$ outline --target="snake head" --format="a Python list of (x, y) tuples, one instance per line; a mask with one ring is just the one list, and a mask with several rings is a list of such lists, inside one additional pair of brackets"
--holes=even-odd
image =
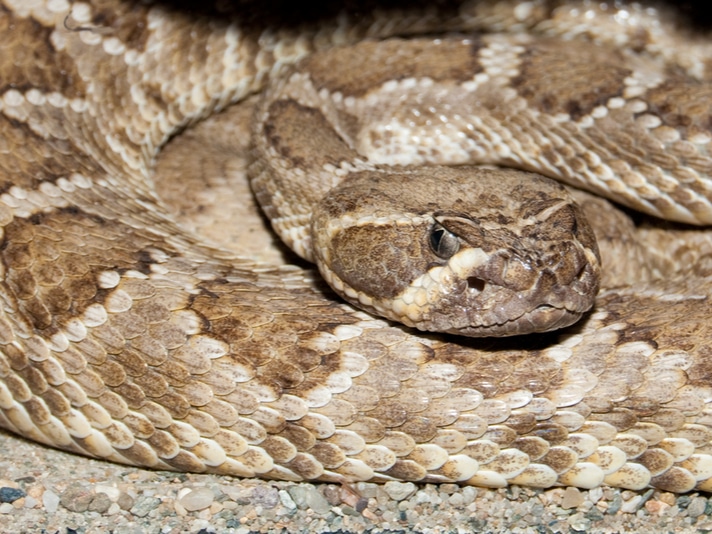
[(554, 330), (572, 324), (593, 306), (600, 279), (600, 259), (593, 231), (564, 187), (541, 176), (520, 171), (499, 169), (427, 167), (403, 172), (363, 173), (350, 177), (321, 202), (312, 219), (313, 253), (323, 277), (348, 302), (369, 312), (423, 330), (477, 337), (516, 335)]

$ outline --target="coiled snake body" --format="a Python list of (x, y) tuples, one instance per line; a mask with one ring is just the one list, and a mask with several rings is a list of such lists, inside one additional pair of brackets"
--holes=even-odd
[[(412, 151), (427, 163), (467, 145), (472, 158), (453, 162), (511, 164), (557, 176), (637, 208), (686, 223), (710, 224), (712, 199), (707, 46), (666, 27), (652, 11), (531, 2), (463, 4), (456, 12), (378, 12), (353, 20), (341, 15), (312, 28), (275, 28), (236, 16), (235, 21), (191, 17), (160, 8), (117, 2), (70, 3), (59, 0), (29, 3), (4, 1), (0, 9), (0, 80), (0, 222), (2, 226), (0, 312), (0, 426), (42, 443), (107, 460), (155, 468), (297, 480), (449, 481), (494, 487), (516, 484), (544, 487), (560, 484), (591, 488), (603, 484), (636, 489), (650, 485), (678, 492), (712, 489), (712, 387), (709, 260), (712, 242), (708, 231), (651, 222), (639, 228), (604, 202), (584, 197), (583, 208), (605, 220), (598, 230), (604, 265), (616, 254), (646, 263), (641, 274), (613, 264), (592, 310), (579, 324), (557, 333), (499, 341), (422, 335), (355, 310), (324, 290), (311, 271), (293, 266), (267, 266), (207, 246), (175, 222), (153, 190), (151, 171), (154, 154), (177, 130), (263, 87), (268, 77), (310, 52), (349, 42), (429, 31), (512, 31), (510, 36), (436, 38), (437, 46), (452, 46), (444, 60), (419, 67), (400, 60), (366, 73), (346, 53), (334, 62), (314, 92), (357, 106), (380, 88), (395, 95), (456, 79), (458, 91), (473, 93), (484, 114), (475, 119), (431, 106), (409, 120), (411, 139), (440, 119), (439, 141)], [(285, 169), (321, 159), (302, 146), (280, 151)], [(365, 136), (375, 143), (400, 135), (392, 123)], [(261, 194), (279, 213), (279, 194), (267, 188)], [(446, 136), (459, 133), (464, 144), (450, 150)], [(336, 110), (344, 130), (352, 125), (345, 113)], [(349, 166), (326, 161), (336, 172)], [(284, 140), (284, 131), (264, 143)]]

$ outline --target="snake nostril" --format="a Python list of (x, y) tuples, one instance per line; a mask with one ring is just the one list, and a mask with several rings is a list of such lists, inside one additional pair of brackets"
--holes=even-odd
[(472, 291), (481, 292), (484, 290), (485, 285), (485, 281), (480, 278), (474, 277), (468, 277), (467, 279), (468, 289)]

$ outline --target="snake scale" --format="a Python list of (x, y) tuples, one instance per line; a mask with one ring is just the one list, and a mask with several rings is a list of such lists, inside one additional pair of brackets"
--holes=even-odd
[[(178, 224), (154, 190), (151, 173), (156, 154), (171, 136), (210, 114), (263, 89), (268, 80), (307, 54), (341, 45), (415, 34), (416, 57), (437, 46), (452, 47), (442, 58), (422, 63), (402, 60), (394, 48), (378, 53), (394, 60), (365, 71), (371, 52), (350, 47), (317, 76), (315, 92), (357, 107), (372, 91), (406, 92), (456, 79), (458, 90), (479, 94), (477, 103), (489, 111), (477, 118), (425, 106), (408, 137), (440, 120), (437, 141), (412, 152), (437, 161), (449, 145), (442, 130), (458, 131), (480, 163), (507, 164), (556, 175), (632, 206), (686, 223), (709, 224), (712, 199), (708, 41), (680, 32), (654, 9), (559, 2), (466, 2), (460, 5), (328, 15), (311, 24), (276, 26), (252, 15), (252, 4), (219, 17), (186, 14), (165, 5), (104, 0), (3, 0), (0, 6), (0, 270), (0, 426), (35, 441), (88, 456), (151, 468), (291, 480), (455, 482), (490, 487), (510, 485), (644, 488), (650, 485), (670, 491), (712, 490), (712, 324), (711, 242), (708, 230), (657, 221), (640, 223), (596, 198), (584, 197), (582, 208), (606, 221), (618, 218), (631, 233), (621, 238), (597, 229), (605, 274), (593, 311), (573, 326), (558, 332), (496, 340), (423, 334), (353, 309), (326, 290), (312, 269), (291, 265), (266, 265), (210, 246)], [(280, 151), (292, 169), (321, 156), (298, 157), (299, 151), (333, 143), (315, 137), (307, 147)], [(607, 262), (607, 253), (644, 261), (643, 275)], [(399, 135), (384, 111), (382, 126), (364, 136), (374, 142)], [(496, 92), (511, 107), (485, 106)], [(402, 46), (398, 38), (376, 46)], [(432, 32), (460, 32), (444, 39)]]

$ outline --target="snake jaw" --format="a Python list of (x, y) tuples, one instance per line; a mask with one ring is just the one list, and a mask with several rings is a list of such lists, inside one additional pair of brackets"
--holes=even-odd
[[(506, 276), (507, 267), (502, 268), (501, 254), (488, 254), (479, 248), (466, 248), (453, 256), (447, 264), (433, 268), (413, 282), (394, 302), (392, 314), (404, 316), (400, 321), (423, 330), (443, 332), (473, 337), (507, 336), (554, 330), (571, 325), (592, 307), (598, 286), (599, 262), (595, 254), (579, 254), (579, 267), (573, 277), (543, 269), (538, 272), (519, 258), (509, 258), (507, 265), (521, 265), (537, 278), (529, 288), (520, 287)], [(590, 292), (591, 284), (596, 290)]]
[[(584, 247), (574, 252), (564, 249), (548, 255), (552, 257), (526, 259), (503, 252), (488, 253), (481, 248), (465, 247), (443, 264), (432, 266), (414, 280), (396, 296), (387, 298), (375, 298), (351, 287), (335, 273), (322, 267), (322, 274), (330, 285), (346, 300), (367, 311), (421, 330), (448, 333), (472, 337), (500, 337), (550, 331), (571, 325), (593, 306), (600, 274), (600, 264), (597, 254)], [(574, 268), (560, 268), (557, 264), (564, 261), (573, 262)], [(558, 268), (541, 268), (543, 262)], [(538, 270), (532, 267), (532, 263), (540, 263)], [(512, 276), (523, 271), (527, 276)]]

